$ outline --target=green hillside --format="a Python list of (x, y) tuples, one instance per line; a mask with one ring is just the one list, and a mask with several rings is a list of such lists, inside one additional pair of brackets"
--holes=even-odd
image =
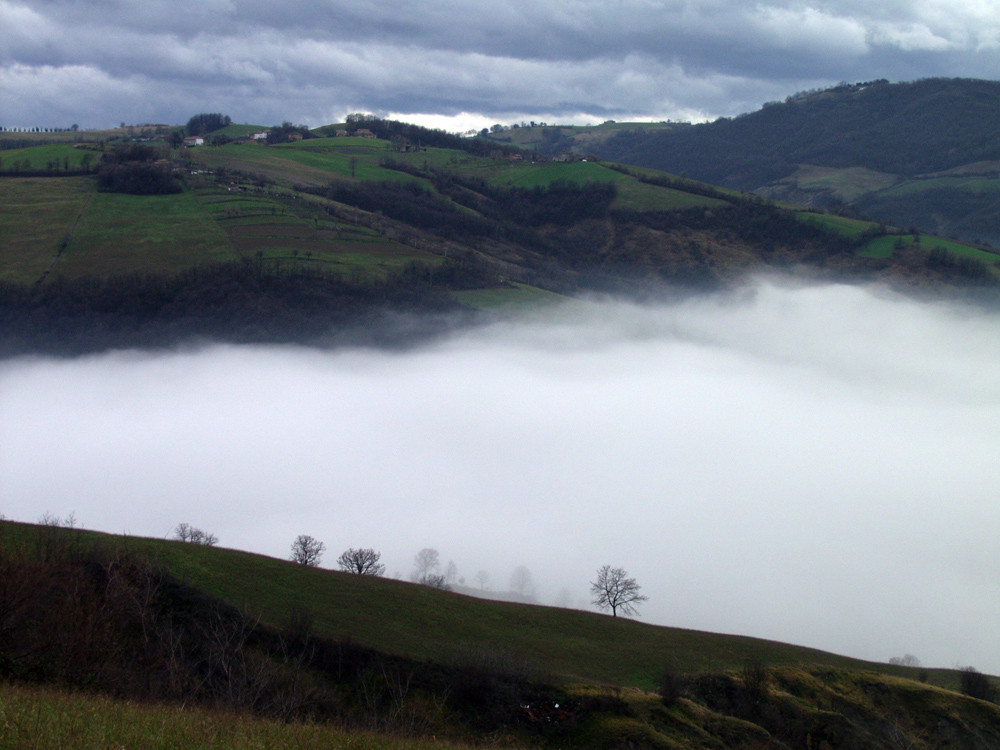
[[(171, 148), (167, 141), (116, 130), (115, 141), (65, 142), (26, 146), (23, 139), (10, 140), (0, 167), (0, 301), (0, 350), (9, 354), (28, 351), (83, 351), (110, 346), (163, 345), (186, 333), (255, 341), (294, 340), (306, 343), (328, 334), (335, 320), (323, 311), (337, 309), (337, 325), (360, 318), (388, 300), (398, 309), (490, 308), (556, 294), (602, 291), (632, 294), (663, 283), (707, 291), (739, 282), (752, 272), (797, 270), (819, 278), (882, 281), (906, 290), (987, 297), (1000, 289), (1000, 257), (988, 247), (932, 237), (913, 243), (915, 221), (901, 228), (777, 202), (662, 172), (585, 159), (552, 160), (481, 138), (465, 139), (396, 122), (370, 119), (347, 126), (378, 131), (379, 137), (312, 137), (270, 146), (244, 139), (192, 148)], [(995, 194), (988, 179), (948, 174), (927, 182), (919, 196), (900, 182), (880, 192), (893, 200), (914, 202), (956, 183), (990, 201)], [(227, 278), (241, 289), (209, 305), (203, 278), (189, 272), (221, 264), (233, 266)], [(847, 191), (842, 174), (812, 171), (813, 184)], [(265, 307), (249, 303), (263, 283), (272, 299)], [(854, 182), (879, 185), (869, 172), (854, 172)], [(227, 335), (235, 324), (245, 332)]]
[[(391, 741), (359, 730), (414, 737), (440, 737), (471, 744), (499, 741), (510, 747), (618, 747), (675, 748), (859, 746), (891, 749), (901, 738), (919, 748), (937, 747), (944, 736), (984, 750), (1000, 738), (1000, 705), (958, 695), (959, 672), (871, 663), (772, 641), (662, 627), (576, 610), (488, 601), (410, 583), (325, 570), (237, 551), (181, 542), (126, 537), (0, 521), (0, 593), (5, 607), (4, 640), (0, 641), (0, 719), (17, 728), (32, 716), (44, 748), (98, 731), (87, 715), (101, 705), (103, 732), (118, 739), (152, 731), (149, 721), (170, 725), (169, 736), (185, 737), (197, 747), (270, 734), (266, 717), (309, 722), (269, 747), (312, 747), (319, 741), (394, 748)], [(179, 713), (170, 708), (126, 709), (92, 696), (107, 692), (175, 703), (207, 704), (223, 713)], [(39, 682), (78, 686), (87, 692), (69, 700), (55, 691), (26, 687)], [(186, 687), (185, 663), (202, 687)], [(244, 718), (235, 724), (229, 709), (241, 708)]]
[(664, 131), (624, 130), (591, 150), (603, 158), (680, 173), (718, 185), (749, 191), (777, 200), (820, 208), (845, 207), (878, 221), (978, 243), (1000, 246), (1000, 139), (995, 123), (1000, 101), (1000, 81), (960, 79), (927, 79), (910, 83), (872, 81), (801, 93), (738, 117)]

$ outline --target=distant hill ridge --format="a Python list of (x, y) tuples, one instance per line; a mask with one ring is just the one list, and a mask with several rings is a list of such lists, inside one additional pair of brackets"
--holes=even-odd
[(755, 112), (683, 129), (662, 132), (623, 131), (601, 148), (602, 157), (673, 172), (686, 172), (692, 177), (745, 191), (790, 174), (802, 163), (841, 168), (861, 166), (874, 170), (909, 176), (950, 169), (974, 162), (1000, 160), (1000, 81), (961, 79), (928, 79), (909, 83), (879, 82), (841, 86), (768, 104)]
[[(655, 168), (734, 189), (756, 192), (770, 198), (819, 207), (847, 205), (860, 215), (945, 236), (1000, 245), (1000, 81), (934, 78), (907, 83), (874, 82), (846, 85), (790, 97), (784, 102), (769, 103), (756, 112), (670, 131), (625, 130), (593, 148), (600, 157), (638, 166)], [(817, 175), (816, 167), (841, 171)]]

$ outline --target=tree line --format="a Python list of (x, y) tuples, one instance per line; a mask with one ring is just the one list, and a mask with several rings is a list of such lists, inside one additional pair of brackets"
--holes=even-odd
[[(42, 285), (26, 285), (0, 281), (0, 357), (34, 352), (69, 355), (115, 348), (155, 348), (171, 346), (191, 338), (247, 343), (262, 342), (293, 342), (326, 345), (355, 342), (389, 346), (406, 345), (419, 338), (434, 335), (473, 315), (422, 274), (421, 269), (404, 269), (383, 279), (350, 279), (302, 266), (287, 268), (258, 257), (248, 260), (197, 266), (172, 275), (132, 274), (107, 277), (70, 279), (58, 276)], [(405, 328), (394, 324), (384, 311), (403, 310), (421, 314), (422, 327)]]

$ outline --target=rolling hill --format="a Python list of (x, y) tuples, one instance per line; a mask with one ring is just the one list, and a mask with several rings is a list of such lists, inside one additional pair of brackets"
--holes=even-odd
[(914, 230), (769, 201), (661, 172), (584, 159), (555, 161), (481, 138), (466, 139), (401, 123), (372, 119), (347, 124), (377, 137), (329, 137), (334, 125), (303, 138), (269, 146), (223, 134), (210, 146), (170, 149), (163, 134), (88, 138), (84, 133), (60, 133), (34, 145), (11, 139), (0, 164), (0, 312), (2, 352), (89, 351), (113, 346), (159, 346), (190, 336), (246, 341), (328, 341), (331, 328), (365, 330), (380, 308), (466, 315), (469, 310), (587, 291), (642, 294), (654, 286), (709, 290), (738, 283), (750, 273), (776, 271), (839, 280), (881, 281), (907, 289), (990, 297), (1000, 289), (1000, 257), (988, 248), (919, 234)]
[(848, 207), (858, 215), (947, 237), (1000, 245), (1000, 136), (996, 127), (1000, 103), (1000, 81), (961, 79), (928, 79), (907, 83), (867, 82), (805, 92), (738, 117), (666, 131), (624, 130), (593, 148), (602, 158), (679, 173), (714, 184), (756, 193), (769, 198), (813, 207)]
[[(955, 671), (868, 663), (802, 647), (756, 639), (661, 627), (575, 610), (482, 600), (415, 584), (325, 570), (237, 551), (181, 542), (113, 536), (75, 529), (0, 522), (4, 639), (0, 641), (0, 713), (31, 700), (71, 713), (91, 704), (96, 694), (242, 710), (247, 723), (275, 718), (347, 731), (372, 730), (413, 737), (433, 735), (471, 744), (501, 740), (513, 747), (777, 748), (852, 747), (993, 747), (1000, 737), (1000, 706), (955, 693), (960, 675)], [(54, 693), (30, 692), (26, 683), (59, 684), (85, 690), (71, 705)], [(159, 722), (185, 727), (190, 718), (156, 709)], [(146, 709), (134, 711), (130, 725), (144, 726)]]

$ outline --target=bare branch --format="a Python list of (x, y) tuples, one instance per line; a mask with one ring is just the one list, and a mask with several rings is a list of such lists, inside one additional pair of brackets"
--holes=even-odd
[(624, 616), (637, 615), (636, 605), (649, 598), (639, 594), (640, 587), (633, 578), (629, 578), (626, 571), (622, 568), (613, 568), (609, 565), (604, 565), (598, 571), (597, 580), (591, 583), (591, 592), (594, 596), (593, 603), (602, 609), (611, 611), (613, 616), (617, 616), (619, 609)]
[(385, 571), (385, 565), (380, 563), (380, 553), (370, 548), (363, 548), (357, 549), (351, 548), (341, 554), (337, 561), (341, 570), (361, 575), (382, 576)]

